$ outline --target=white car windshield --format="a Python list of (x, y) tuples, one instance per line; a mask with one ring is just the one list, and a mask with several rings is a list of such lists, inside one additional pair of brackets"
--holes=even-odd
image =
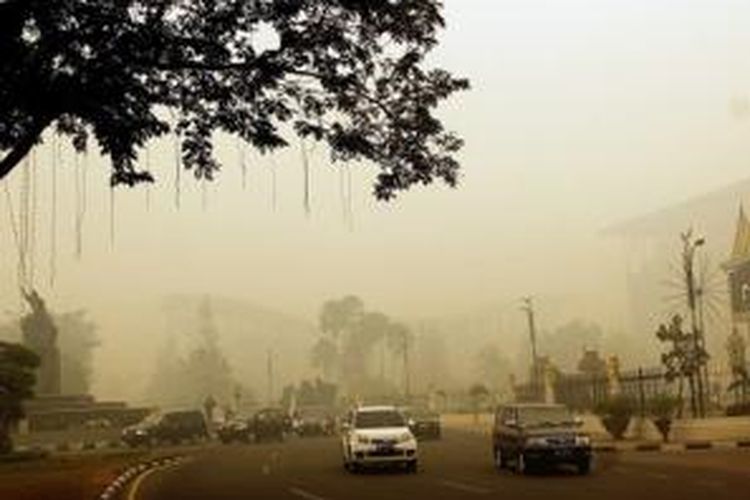
[(372, 411), (360, 412), (356, 414), (355, 423), (355, 429), (369, 429), (395, 427), (405, 427), (405, 422), (403, 417), (399, 412), (391, 410), (385, 410), (381, 411)]

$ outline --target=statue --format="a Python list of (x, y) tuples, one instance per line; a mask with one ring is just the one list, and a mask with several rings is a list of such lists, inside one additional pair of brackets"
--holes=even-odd
[(53, 395), (59, 395), (61, 391), (61, 371), (60, 354), (57, 344), (57, 330), (42, 298), (34, 289), (29, 292), (24, 290), (23, 295), (31, 310), (28, 314), (21, 319), (21, 327), (24, 345), (35, 352), (40, 357), (40, 363), (37, 373), (37, 382), (35, 388), (36, 394)]
[(607, 360), (607, 378), (608, 382), (609, 396), (612, 397), (620, 395), (622, 391), (620, 381), (620, 367), (619, 358), (616, 356), (610, 356)]

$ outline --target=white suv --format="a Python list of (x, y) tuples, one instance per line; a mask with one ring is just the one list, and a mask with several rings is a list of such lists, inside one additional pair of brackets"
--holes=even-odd
[(409, 472), (416, 472), (418, 463), (417, 441), (408, 426), (405, 417), (393, 406), (371, 406), (358, 408), (351, 413), (349, 421), (344, 424), (342, 437), (344, 466), (349, 471), (356, 472), (365, 467), (372, 466), (402, 466)]

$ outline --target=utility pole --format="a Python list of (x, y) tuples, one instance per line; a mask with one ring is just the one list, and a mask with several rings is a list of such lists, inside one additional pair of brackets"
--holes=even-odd
[[(698, 301), (702, 292), (696, 285), (694, 263), (696, 250), (705, 244), (705, 239), (701, 238), (693, 239), (693, 233), (691, 229), (681, 235), (683, 242), (683, 251), (682, 255), (684, 276), (688, 306), (690, 312), (693, 346), (696, 357), (703, 351), (705, 346), (701, 329), (698, 320)], [(696, 378), (697, 398), (697, 413), (701, 418), (705, 416), (704, 373), (701, 356), (695, 360), (697, 364), (695, 373), (692, 375)]]
[(270, 407), (273, 403), (273, 392), (274, 388), (273, 371), (273, 350), (269, 349), (267, 353), (267, 373), (268, 389), (267, 400)]
[(405, 388), (405, 395), (407, 402), (410, 398), (410, 374), (409, 351), (409, 343), (408, 334), (404, 332), (403, 340), (404, 344), (403, 346), (404, 366)]
[(535, 314), (533, 301), (533, 297), (530, 296), (522, 298), (523, 305), (522, 310), (526, 312), (527, 316), (530, 340), (532, 355), (532, 362), (531, 366), (532, 370), (532, 385), (536, 394), (534, 395), (538, 397), (539, 381), (538, 365), (537, 342), (536, 337)]

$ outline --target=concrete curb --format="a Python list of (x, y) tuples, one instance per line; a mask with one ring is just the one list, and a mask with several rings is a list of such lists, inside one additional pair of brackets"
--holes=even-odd
[(107, 486), (105, 490), (96, 498), (99, 500), (111, 500), (119, 497), (120, 494), (124, 492), (129, 484), (138, 476), (150, 470), (165, 466), (177, 464), (185, 460), (185, 456), (167, 456), (148, 460), (129, 467)]
[(594, 443), (593, 448), (595, 452), (600, 453), (646, 452), (673, 452), (696, 451), (716, 449), (721, 449), (725, 450), (743, 448), (750, 448), (750, 440), (741, 440), (737, 441), (691, 441), (679, 443), (671, 443), (673, 442), (661, 443), (656, 442), (650, 443), (630, 443), (626, 442), (618, 443), (608, 443), (606, 444)]

